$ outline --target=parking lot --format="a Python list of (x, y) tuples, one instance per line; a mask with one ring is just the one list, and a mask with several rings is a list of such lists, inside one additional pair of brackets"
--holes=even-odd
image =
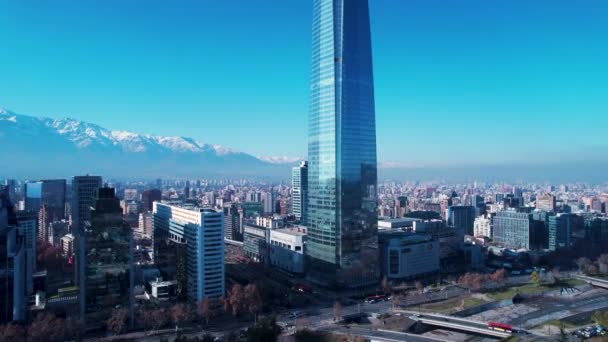
[(589, 339), (595, 337), (601, 336), (605, 336), (607, 333), (607, 331), (605, 327), (596, 324), (596, 325), (587, 326), (587, 327), (575, 330), (571, 333), (574, 336), (578, 338)]

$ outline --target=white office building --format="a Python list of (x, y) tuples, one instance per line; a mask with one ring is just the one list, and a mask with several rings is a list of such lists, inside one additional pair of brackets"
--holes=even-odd
[(303, 161), (300, 166), (292, 168), (292, 208), (295, 218), (303, 224), (306, 224), (306, 213), (307, 207), (306, 203), (307, 199), (308, 178), (308, 169), (307, 162)]
[(475, 218), (474, 225), (474, 236), (477, 237), (486, 237), (491, 238), (492, 236), (492, 225), (491, 218), (483, 216), (482, 216)]
[(392, 232), (387, 230), (379, 232), (379, 238), (381, 269), (383, 273), (390, 279), (411, 279), (433, 274), (439, 271), (440, 267), (440, 247), (439, 240), (435, 239), (430, 235), (405, 232)]
[[(186, 285), (188, 298), (194, 301), (201, 301), (205, 297), (218, 298), (224, 295), (225, 290), (224, 283), (224, 243), (223, 212), (208, 208), (202, 208), (175, 203), (154, 202), (153, 209), (154, 217), (153, 221), (154, 239), (158, 239), (162, 237), (185, 244), (186, 249), (185, 253)], [(155, 257), (163, 258), (162, 254)]]
[(305, 270), (304, 266), (304, 248), (307, 231), (305, 227), (296, 227), (270, 230), (270, 234), (269, 238), (270, 242), (270, 261), (271, 265), (289, 273), (299, 274), (303, 274)]

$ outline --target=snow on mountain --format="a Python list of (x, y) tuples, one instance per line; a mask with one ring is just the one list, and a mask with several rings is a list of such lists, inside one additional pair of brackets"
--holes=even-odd
[[(112, 131), (104, 128), (98, 125), (69, 118), (55, 119), (46, 118), (42, 117), (38, 118), (25, 115), (16, 114), (5, 109), (0, 109), (0, 120), (8, 121), (14, 123), (22, 123), (26, 125), (30, 125), (34, 122), (38, 121), (44, 126), (49, 129), (50, 133), (55, 133), (66, 138), (80, 148), (85, 148), (95, 146), (118, 147), (127, 152), (165, 151), (174, 152), (206, 152), (213, 151), (220, 155), (235, 153), (231, 150), (218, 145), (211, 145), (203, 143), (187, 137), (178, 137), (158, 136), (146, 134), (140, 134), (127, 131)], [(37, 131), (41, 128), (37, 126)]]
[(17, 114), (8, 110), (0, 108), (0, 152), (16, 161), (10, 165), (20, 170), (42, 165), (49, 170), (62, 170), (54, 172), (68, 172), (63, 169), (75, 169), (106, 174), (122, 175), (126, 173), (140, 175), (145, 172), (155, 176), (184, 174), (191, 175), (210, 173), (225, 175), (240, 175), (272, 172), (278, 169), (274, 162), (266, 161), (242, 152), (237, 152), (219, 145), (204, 143), (188, 137), (176, 137), (142, 134), (126, 131), (112, 131), (95, 124), (69, 118), (55, 119)]
[(306, 159), (301, 157), (279, 156), (263, 156), (261, 157), (257, 157), (261, 160), (269, 163), (276, 164), (296, 164), (301, 161)]

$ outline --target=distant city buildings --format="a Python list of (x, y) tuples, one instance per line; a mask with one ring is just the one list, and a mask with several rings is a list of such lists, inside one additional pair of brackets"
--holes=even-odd
[(549, 212), (555, 212), (556, 206), (556, 197), (551, 195), (541, 195), (536, 197), (536, 209), (543, 210)]

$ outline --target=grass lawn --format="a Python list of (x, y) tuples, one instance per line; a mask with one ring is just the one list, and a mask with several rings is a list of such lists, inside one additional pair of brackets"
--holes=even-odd
[(464, 307), (465, 309), (481, 305), (487, 303), (485, 300), (473, 297), (469, 297), (464, 299)]
[(560, 326), (561, 328), (562, 324), (565, 329), (575, 328), (577, 326), (573, 324), (566, 321), (555, 320), (551, 320), (543, 323), (538, 326), (541, 327), (539, 326), (549, 325), (554, 326), (559, 328)]
[(463, 299), (459, 298), (451, 299), (444, 301), (423, 305), (420, 306), (420, 309), (426, 311), (430, 311), (443, 313), (452, 312), (456, 310), (465, 309), (476, 306), (481, 305), (487, 303), (482, 299), (472, 297), (464, 298), (464, 304)]
[(532, 284), (528, 284), (520, 286), (517, 286), (488, 293), (487, 295), (491, 298), (495, 300), (503, 300), (512, 298), (516, 293), (525, 294), (537, 294), (542, 293), (547, 291), (556, 290), (560, 289), (564, 287), (572, 287), (584, 284), (586, 282), (576, 279), (565, 279), (554, 285), (541, 285), (537, 286)]

